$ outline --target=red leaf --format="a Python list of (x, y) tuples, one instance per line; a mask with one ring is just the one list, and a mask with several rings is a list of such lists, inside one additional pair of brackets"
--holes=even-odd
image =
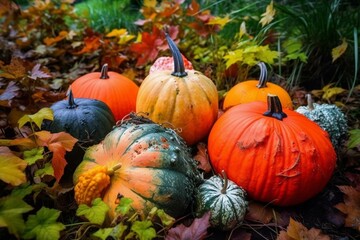
[(196, 218), (193, 222), (189, 227), (184, 226), (186, 225), (181, 224), (169, 230), (168, 234), (165, 239), (168, 240), (181, 240), (186, 239), (199, 240), (204, 239), (207, 235), (207, 230), (210, 226), (210, 221), (209, 223), (210, 216), (210, 212), (204, 214), (201, 218)]
[(130, 50), (139, 55), (136, 65), (139, 66), (146, 64), (149, 61), (154, 61), (158, 55), (159, 49), (158, 47), (164, 43), (164, 39), (163, 34), (158, 28), (154, 27), (152, 33), (144, 32), (142, 34), (141, 42), (137, 43), (133, 43), (130, 47)]
[(65, 155), (66, 151), (72, 151), (73, 147), (78, 140), (67, 133), (63, 132), (55, 133), (51, 134), (50, 132), (46, 131), (42, 131), (34, 133), (38, 136), (37, 141), (40, 146), (46, 146), (53, 153), (52, 164), (54, 170), (54, 174), (57, 181), (59, 181), (64, 173), (64, 169), (67, 163), (65, 159)]

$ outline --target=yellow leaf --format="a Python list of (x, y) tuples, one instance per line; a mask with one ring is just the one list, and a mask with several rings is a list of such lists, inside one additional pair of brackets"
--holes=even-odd
[(239, 62), (243, 61), (244, 51), (242, 49), (238, 49), (234, 51), (229, 51), (227, 55), (224, 56), (224, 58), (226, 61), (226, 68), (228, 68), (233, 64), (237, 62)]
[(27, 163), (23, 160), (12, 153), (8, 148), (4, 147), (0, 147), (0, 179), (5, 182), (14, 186), (17, 186), (21, 184), (26, 182), (26, 176), (24, 172), (25, 169), (27, 165)]
[(49, 108), (41, 108), (37, 113), (30, 115), (25, 115), (21, 118), (20, 118), (18, 122), (19, 124), (19, 128), (20, 128), (26, 124), (28, 122), (34, 122), (40, 129), (41, 127), (41, 125), (44, 119), (51, 120), (53, 120), (53, 111)]
[(332, 62), (333, 62), (339, 58), (346, 50), (348, 46), (348, 44), (345, 38), (343, 38), (342, 41), (342, 43), (338, 46), (332, 49)]
[(246, 26), (244, 21), (243, 21), (240, 26), (239, 37), (240, 39), (243, 35), (247, 34)]
[(155, 0), (144, 0), (143, 4), (145, 7), (154, 8), (156, 7), (157, 3), (157, 1)]
[(109, 33), (105, 36), (108, 37), (119, 37), (125, 34), (127, 34), (127, 30), (123, 28), (121, 29), (114, 29)]
[(260, 21), (260, 23), (261, 23), (263, 27), (272, 21), (274, 17), (276, 12), (273, 6), (273, 1), (271, 1), (269, 5), (266, 8), (266, 12), (261, 15), (262, 17)]
[(207, 23), (209, 25), (218, 25), (222, 28), (229, 22), (232, 20), (228, 17), (230, 16), (220, 17), (216, 16)]
[(323, 95), (322, 98), (327, 100), (329, 101), (332, 97), (342, 93), (347, 90), (344, 89), (339, 87), (331, 87), (333, 88), (329, 88), (325, 90)]

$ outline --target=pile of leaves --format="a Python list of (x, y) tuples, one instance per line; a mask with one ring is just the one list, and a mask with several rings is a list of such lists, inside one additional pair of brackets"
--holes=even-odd
[[(113, 29), (107, 32), (96, 32), (82, 17), (75, 14), (73, 0), (34, 0), (25, 8), (21, 8), (12, 1), (0, 1), (0, 122), (0, 235), (26, 239), (84, 239), (93, 236), (101, 239), (112, 238), (145, 239), (300, 239), (357, 239), (360, 235), (360, 135), (359, 125), (360, 87), (354, 87), (351, 91), (329, 84), (319, 90), (311, 89), (317, 101), (336, 104), (346, 113), (349, 124), (349, 138), (338, 153), (338, 164), (335, 174), (323, 192), (309, 201), (296, 207), (280, 208), (251, 202), (244, 223), (230, 232), (221, 232), (210, 227), (208, 213), (198, 219), (190, 215), (180, 219), (173, 219), (160, 209), (154, 209), (147, 217), (142, 218), (129, 212), (131, 199), (122, 198), (119, 204), (117, 221), (103, 228), (107, 206), (99, 199), (95, 199), (92, 206), (75, 205), (72, 187), (65, 187), (58, 184), (64, 165), (66, 151), (71, 151), (77, 140), (65, 132), (53, 134), (40, 128), (44, 119), (52, 120), (51, 104), (65, 98), (69, 85), (80, 76), (99, 69), (106, 62), (110, 69), (122, 73), (140, 85), (151, 65), (159, 57), (167, 54), (167, 45), (163, 32), (164, 26), (187, 58), (192, 60), (193, 65), (215, 81), (220, 95), (237, 82), (247, 78), (253, 66), (259, 61), (274, 64), (278, 55), (265, 40), (269, 37), (266, 30), (275, 13), (272, 2), (258, 19), (263, 29), (255, 36), (247, 32), (245, 20), (233, 42), (226, 41), (219, 33), (231, 20), (229, 16), (214, 16), (209, 9), (203, 10), (196, 0), (188, 1), (187, 5), (184, 0), (164, 1), (145, 0), (140, 10), (143, 17), (134, 23), (143, 31), (131, 34), (127, 29)], [(205, 143), (200, 143), (193, 149), (194, 157), (199, 163), (199, 168), (206, 173), (211, 172)], [(284, 51), (283, 62), (295, 60), (307, 61), (298, 43), (289, 41)], [(304, 105), (306, 90), (299, 85), (289, 89), (296, 106)], [(338, 58), (345, 51), (344, 46), (340, 46), (333, 57)]]

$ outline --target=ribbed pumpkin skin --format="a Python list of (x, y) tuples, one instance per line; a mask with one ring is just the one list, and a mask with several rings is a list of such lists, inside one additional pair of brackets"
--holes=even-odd
[(111, 182), (103, 197), (103, 201), (110, 206), (109, 218), (113, 220), (115, 213), (117, 194), (133, 199), (132, 207), (142, 215), (145, 215), (155, 206), (162, 209), (172, 216), (177, 217), (186, 214), (192, 201), (196, 185), (200, 183), (201, 179), (196, 167), (195, 161), (191, 159), (189, 151), (182, 139), (177, 136), (171, 129), (164, 128), (157, 124), (151, 123), (138, 125), (131, 123), (124, 123), (110, 132), (102, 142), (89, 148), (86, 152), (83, 161), (77, 169), (74, 175), (74, 183), (76, 183), (80, 174), (98, 165), (102, 165), (111, 168), (120, 163), (121, 167), (111, 176)]
[(228, 185), (226, 189), (226, 193), (222, 193), (221, 191), (223, 187), (224, 181), (221, 177), (215, 175), (208, 179), (203, 183), (199, 186), (196, 195), (196, 204), (197, 202), (196, 210), (197, 214), (201, 215), (209, 210), (211, 213), (210, 222), (212, 226), (218, 228), (222, 230), (229, 230), (242, 223), (243, 220), (247, 211), (248, 203), (246, 200), (246, 192), (232, 181), (228, 181)]
[(262, 88), (258, 88), (257, 86), (259, 82), (258, 80), (246, 80), (248, 81), (241, 82), (232, 87), (226, 95), (224, 99), (223, 108), (225, 110), (231, 107), (236, 105), (250, 102), (259, 101), (266, 102), (268, 94), (273, 94), (278, 96), (282, 104), (282, 106), (291, 110), (293, 109), (293, 106), (291, 98), (287, 92), (283, 88), (276, 84), (268, 82), (266, 83), (266, 87)]
[(139, 87), (131, 80), (124, 76), (118, 73), (110, 71), (111, 72), (107, 72), (108, 78), (103, 79), (101, 78), (102, 72), (95, 72), (89, 73), (77, 79), (71, 84), (71, 88), (75, 96), (79, 98), (90, 98), (100, 100), (106, 103), (112, 111), (114, 115), (116, 121), (120, 120), (131, 112), (135, 110), (136, 102), (136, 98)]
[(167, 127), (180, 130), (179, 135), (190, 145), (194, 144), (208, 135), (213, 124), (217, 118), (218, 110), (218, 95), (216, 87), (212, 81), (200, 72), (192, 70), (186, 70), (187, 76), (183, 77), (178, 77), (171, 75), (172, 71), (157, 71), (150, 74), (145, 78), (140, 87), (137, 98), (136, 107), (136, 113), (145, 114), (154, 122), (163, 124)]
[(267, 111), (267, 104), (262, 102), (253, 102), (232, 107), (222, 115), (214, 125), (209, 136), (208, 147), (209, 154), (212, 165), (217, 172), (225, 169), (229, 179), (245, 189), (250, 198), (260, 201), (282, 206), (299, 204), (313, 197), (323, 189), (332, 175), (336, 162), (336, 155), (328, 136), (319, 126), (302, 115), (294, 111), (283, 109), (287, 116), (282, 121), (271, 117), (263, 116), (263, 113)]

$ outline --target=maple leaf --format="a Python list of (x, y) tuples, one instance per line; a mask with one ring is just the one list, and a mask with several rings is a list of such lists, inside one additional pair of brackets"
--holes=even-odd
[(302, 240), (306, 239), (311, 240), (330, 240), (330, 237), (326, 235), (322, 234), (320, 229), (312, 228), (310, 230), (308, 229), (300, 223), (290, 218), (290, 222), (287, 228), (287, 231), (282, 230), (279, 235), (278, 234), (277, 240)]
[(54, 176), (58, 182), (64, 173), (64, 169), (67, 164), (65, 159), (65, 155), (66, 151), (72, 151), (73, 147), (78, 140), (70, 135), (70, 134), (65, 132), (53, 133), (53, 134), (47, 131), (41, 131), (34, 133), (37, 137), (37, 143), (41, 146), (46, 146), (53, 154), (52, 160), (52, 164), (54, 171)]
[(85, 45), (81, 50), (74, 53), (76, 55), (80, 55), (86, 53), (93, 52), (97, 50), (98, 50), (101, 45), (101, 42), (100, 37), (93, 35), (94, 36), (89, 36), (84, 38), (84, 43)]
[(6, 147), (0, 147), (0, 178), (1, 180), (14, 186), (17, 186), (27, 181), (24, 171), (27, 165), (26, 161), (23, 160), (15, 155)]
[(206, 212), (201, 218), (196, 218), (189, 227), (184, 226), (186, 225), (181, 224), (175, 227), (170, 229), (165, 239), (166, 240), (178, 240), (187, 239), (198, 240), (205, 239), (205, 238), (207, 234), (207, 230), (210, 226), (210, 221), (209, 223), (210, 216), (210, 212)]
[(32, 68), (31, 73), (29, 76), (29, 78), (36, 80), (38, 78), (47, 78), (51, 77), (50, 75), (40, 70), (40, 68), (41, 64), (37, 64)]
[(31, 122), (35, 123), (38, 128), (41, 128), (42, 123), (44, 119), (51, 120), (53, 120), (53, 112), (51, 108), (41, 108), (37, 113), (30, 115), (25, 115), (18, 120), (19, 128), (20, 128), (26, 124), (28, 122), (33, 123)]
[(2, 65), (4, 64), (0, 61), (0, 77), (2, 77), (10, 79), (19, 79), (19, 80), (25, 77), (27, 73), (24, 61), (18, 58), (14, 57), (11, 60), (10, 64), (6, 65)]
[(0, 101), (7, 101), (12, 99), (18, 96), (20, 89), (17, 85), (16, 82), (12, 81), (10, 81), (5, 90), (0, 94)]
[(336, 208), (345, 214), (346, 214), (345, 222), (345, 226), (353, 228), (359, 231), (360, 231), (360, 191), (359, 191), (354, 188), (350, 186), (338, 186), (338, 187), (344, 194), (344, 203), (340, 203), (334, 206)]
[(266, 11), (266, 12), (261, 15), (263, 17), (260, 19), (260, 23), (261, 23), (263, 27), (272, 21), (275, 15), (276, 11), (273, 6), (273, 2), (272, 0), (268, 6), (267, 4)]
[(211, 171), (211, 167), (207, 150), (206, 144), (201, 142), (197, 144), (197, 153), (194, 157), (193, 156), (194, 160), (198, 161), (198, 168), (202, 169), (205, 173), (207, 173)]

